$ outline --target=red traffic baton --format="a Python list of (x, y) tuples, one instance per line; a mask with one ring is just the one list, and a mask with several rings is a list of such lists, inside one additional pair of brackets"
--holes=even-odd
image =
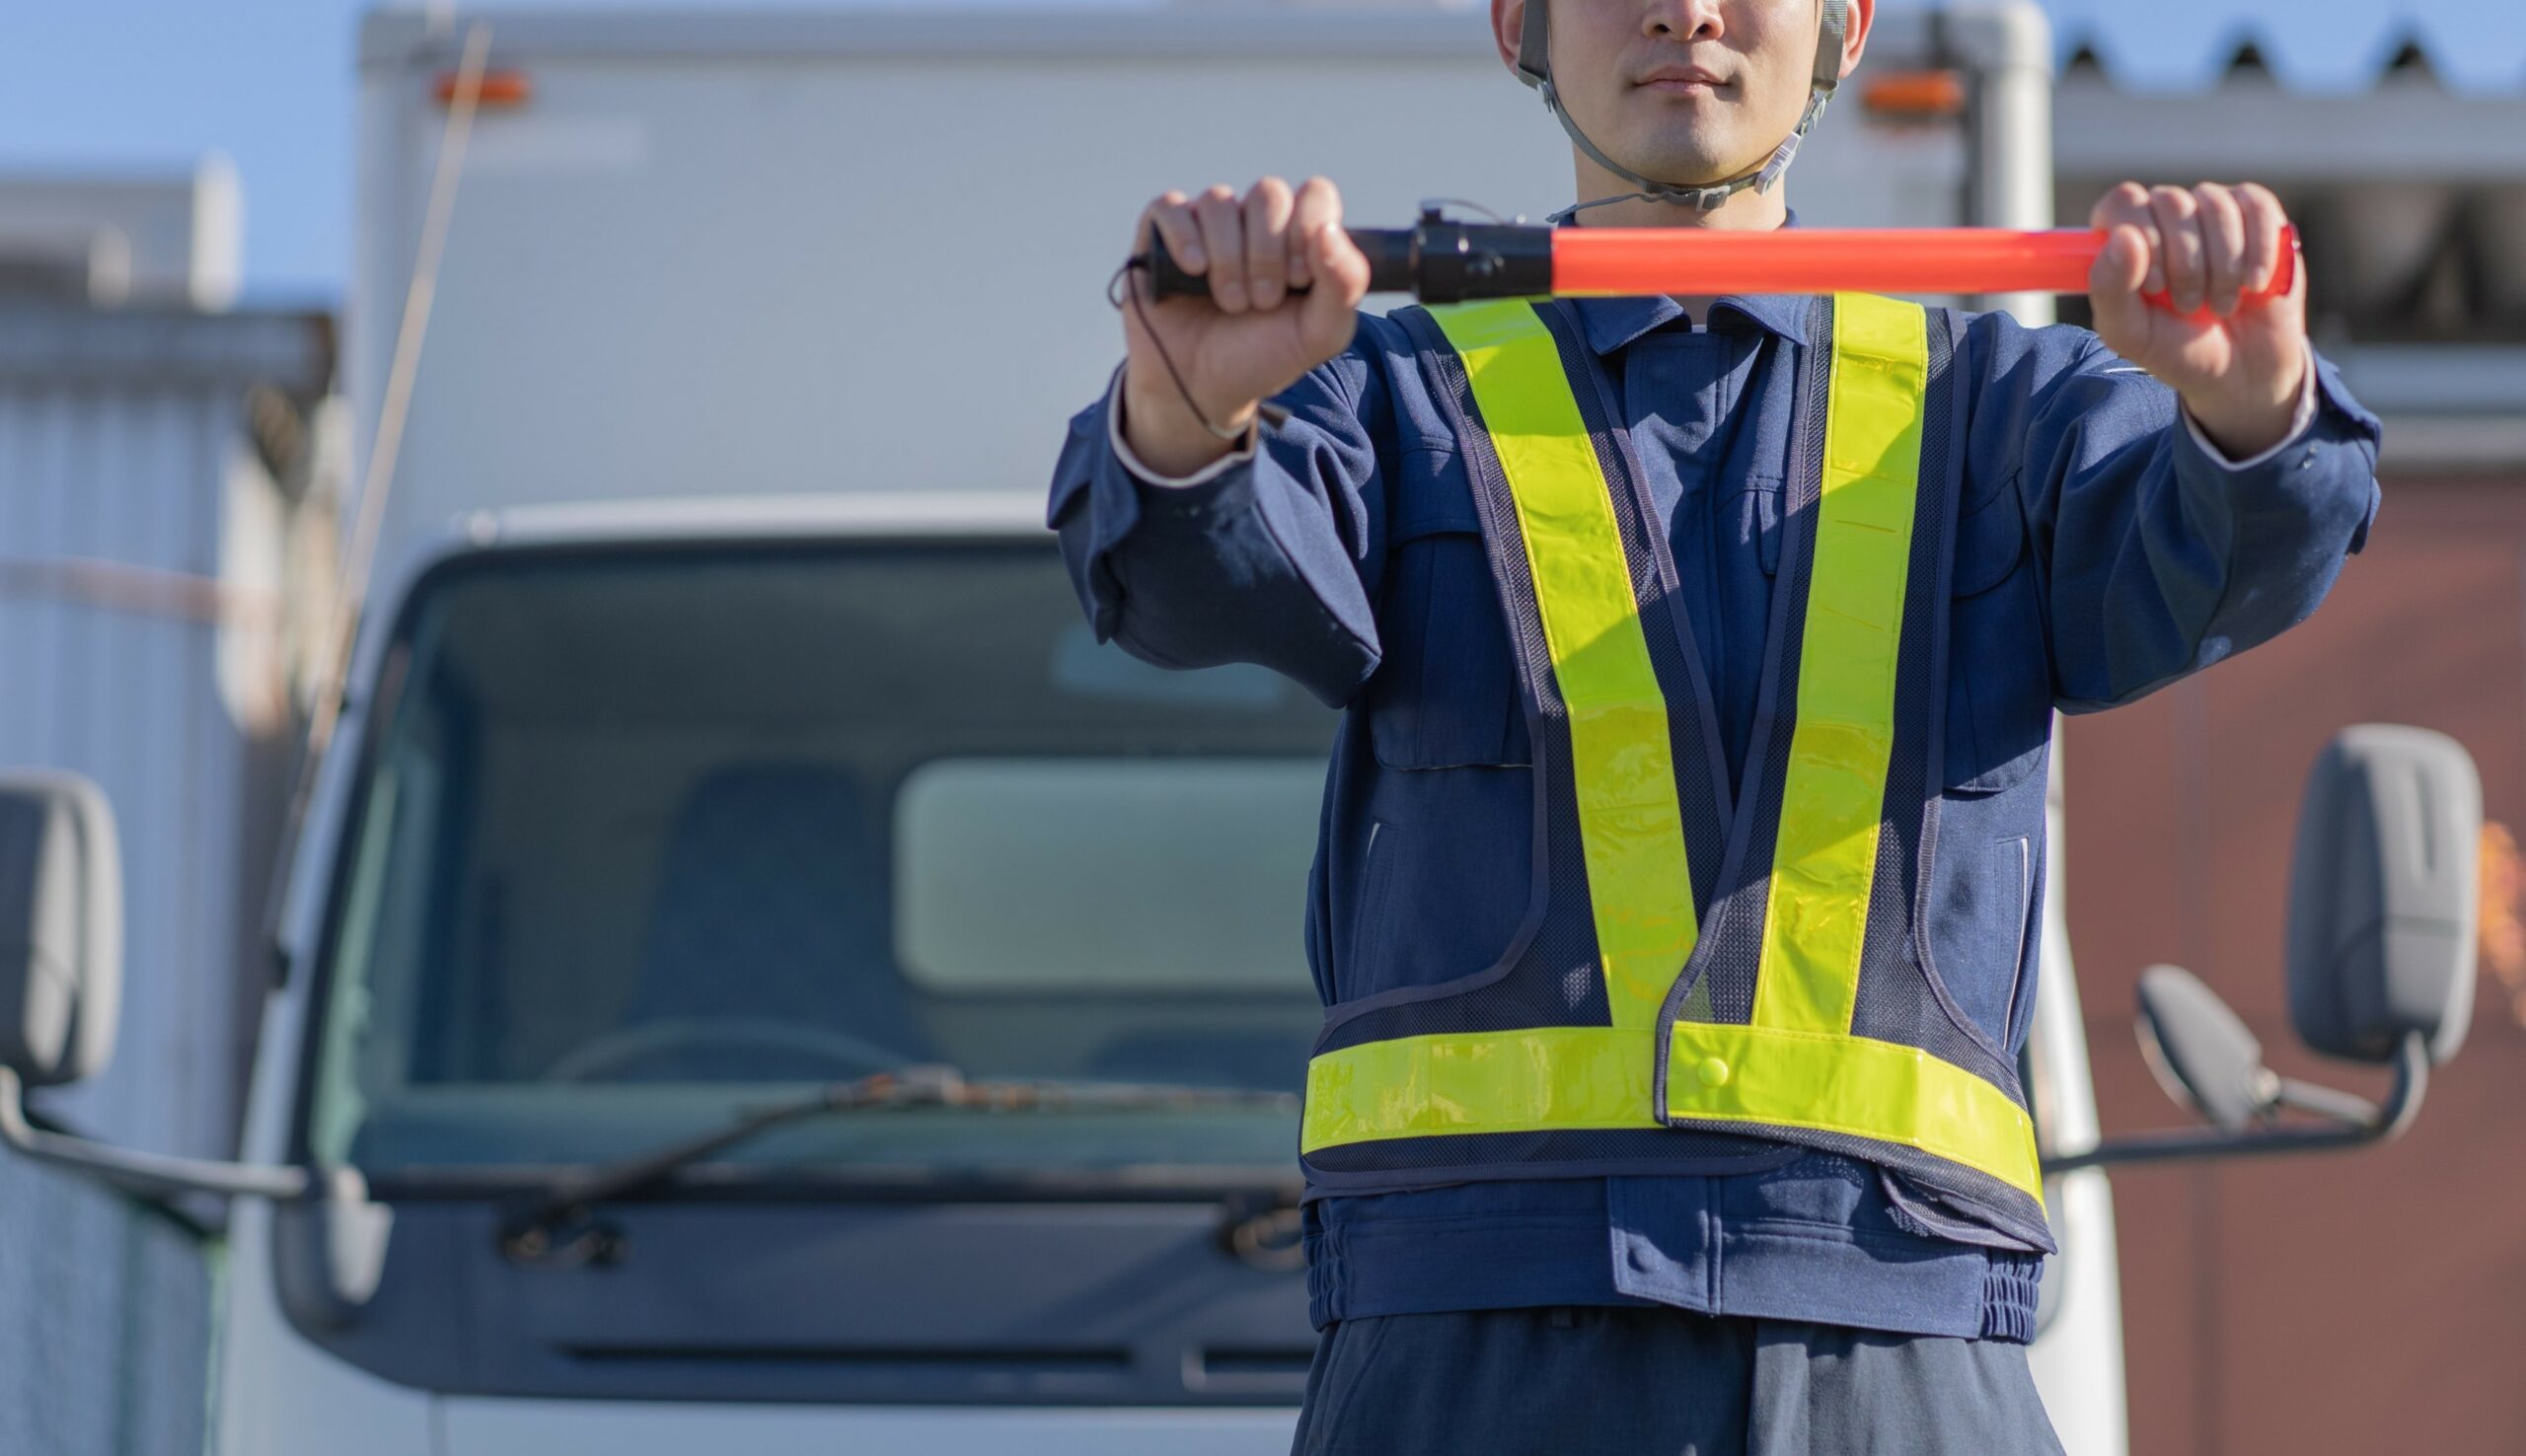
[[(1767, 294), (1813, 294), (1842, 291), (1943, 295), (2030, 292), (2082, 293), (2108, 233), (2092, 229), (2013, 230), (1989, 228), (1708, 230), (1677, 228), (1569, 228), (1517, 224), (1467, 224), (1428, 215), (1413, 229), (1346, 229), (1371, 263), (1371, 291), (1408, 292), (1425, 304), (1507, 297)], [(1208, 278), (1184, 272), (1155, 235), (1149, 259), (1157, 298), (1208, 294)], [(2247, 298), (2284, 296), (2293, 285), (2300, 244), (2295, 228), (2284, 228), (2278, 263), (2269, 284)], [(2171, 307), (2166, 293), (2144, 295), (2158, 307)]]

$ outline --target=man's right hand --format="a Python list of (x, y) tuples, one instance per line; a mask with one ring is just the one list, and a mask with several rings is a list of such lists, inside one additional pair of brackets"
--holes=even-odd
[(1123, 394), (1123, 433), (1134, 454), (1152, 471), (1168, 475), (1187, 474), (1230, 452), (1230, 443), (1214, 436), (1188, 407), (1157, 352), (1161, 342), (1203, 416), (1224, 430), (1239, 431), (1255, 417), (1259, 403), (1350, 346), (1356, 324), (1355, 309), (1369, 288), (1370, 264), (1343, 229), (1339, 191), (1324, 177), (1311, 178), (1294, 191), (1280, 177), (1264, 177), (1240, 198), (1224, 183), (1193, 197), (1171, 190), (1151, 202), (1138, 222), (1132, 251), (1146, 254), (1153, 227), (1182, 270), (1210, 279), (1210, 295), (1154, 300), (1146, 270), (1129, 274), (1143, 307), (1122, 311), (1128, 351)]

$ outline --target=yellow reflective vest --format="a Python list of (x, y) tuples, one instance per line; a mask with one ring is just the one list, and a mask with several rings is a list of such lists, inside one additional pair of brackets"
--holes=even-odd
[(1535, 754), (1537, 902), (1504, 958), (1454, 981), (1334, 1006), (1308, 1066), (1300, 1154), (1313, 1192), (1388, 1191), (1475, 1180), (1696, 1168), (1750, 1138), (1809, 1145), (1888, 1165), (2000, 1227), (2048, 1248), (2035, 1137), (2015, 1069), (1940, 1015), (1919, 956), (1917, 865), (1945, 694), (1945, 615), (1962, 465), (1951, 448), (1950, 315), (1876, 295), (1842, 294), (1815, 302), (1755, 731), (1741, 783), (1727, 783), (1709, 694), (1672, 595), (1660, 587), (1662, 528), (1572, 310), (1544, 299), (1398, 310), (1464, 448), (1492, 573), (1507, 614)]

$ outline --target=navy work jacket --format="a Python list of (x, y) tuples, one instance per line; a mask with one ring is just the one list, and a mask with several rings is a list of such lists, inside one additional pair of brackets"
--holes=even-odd
[[(1531, 810), (1525, 722), (1461, 452), (1398, 324), (1363, 312), (1352, 346), (1274, 399), (1292, 413), (1250, 448), (1177, 484), (1136, 473), (1115, 427), (1120, 369), (1103, 400), (1075, 415), (1052, 479), (1048, 512), (1095, 633), (1159, 666), (1261, 663), (1342, 709), (1304, 922), (1309, 966), (1328, 1004), (1395, 988), (1367, 979), (1434, 983), (1493, 963), (1525, 910), (1529, 866), (1478, 848), (1523, 837)], [(2229, 462), (2181, 414), (2174, 393), (2073, 326), (2030, 328), (1998, 312), (1969, 315), (1955, 364), (1971, 397), (1951, 629), (1973, 634), (1951, 658), (1939, 882), (1930, 886), (1929, 948), (1966, 1003), (1954, 1009), (2014, 1058), (2030, 1028), (2043, 879), (2042, 785), (2052, 708), (2080, 712), (2124, 703), (2287, 628), (2315, 609), (2374, 519), (2379, 424), (2319, 356), (2293, 437), (2251, 461)], [(1833, 1155), (1785, 1147), (1771, 1171), (1498, 1182), (1319, 1200), (1306, 1205), (1312, 1318), (1318, 1326), (1356, 1316), (1517, 1306), (1638, 1303), (1932, 1335), (2031, 1339), (2042, 1256), (2028, 1244), (1958, 1219), (1897, 1178)], [(1784, 295), (1719, 298), (1702, 329), (1669, 297), (1578, 300), (1587, 340), (1609, 372), (1671, 544), (1733, 778), (1742, 776), (1760, 671), (1808, 301)]]

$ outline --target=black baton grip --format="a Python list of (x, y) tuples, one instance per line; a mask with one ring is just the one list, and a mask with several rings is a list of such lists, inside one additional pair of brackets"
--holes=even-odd
[[(1371, 264), (1370, 292), (1413, 292), (1413, 264), (1414, 229), (1345, 229), (1346, 233)], [(1186, 272), (1169, 253), (1162, 233), (1153, 229), (1150, 260), (1154, 296), (1159, 300), (1183, 296), (1209, 296), (1209, 277)], [(1309, 290), (1301, 286), (1288, 291), (1301, 296)]]

